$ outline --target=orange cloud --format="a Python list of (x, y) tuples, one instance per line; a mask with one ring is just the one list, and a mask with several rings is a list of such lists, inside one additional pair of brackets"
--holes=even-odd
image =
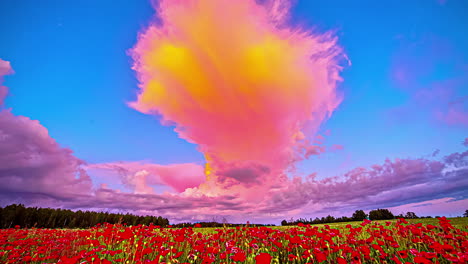
[(151, 25), (140, 34), (136, 46), (130, 51), (134, 61), (133, 69), (137, 72), (140, 83), (138, 98), (130, 106), (144, 113), (160, 115), (166, 124), (174, 124), (179, 135), (190, 142), (196, 143), (207, 158), (209, 179), (226, 185), (266, 183), (274, 181), (295, 161), (307, 154), (303, 142), (308, 142), (320, 125), (340, 103), (341, 99), (336, 90), (341, 68), (338, 63), (343, 56), (336, 39), (331, 33), (319, 34), (288, 25), (287, 20), (290, 2), (274, 0), (259, 2), (254, 0), (236, 1), (227, 0), (183, 1), (164, 0), (159, 2), (158, 11), (162, 23)]

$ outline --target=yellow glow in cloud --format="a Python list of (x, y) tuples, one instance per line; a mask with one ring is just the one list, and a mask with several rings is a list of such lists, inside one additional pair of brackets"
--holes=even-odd
[(290, 1), (271, 0), (261, 4), (253, 0), (234, 1), (230, 0), (174, 0), (164, 0), (159, 3), (158, 12), (163, 24), (152, 24), (140, 34), (138, 42), (131, 52), (134, 59), (134, 68), (140, 81), (140, 92), (137, 100), (130, 105), (143, 113), (158, 113), (166, 120), (176, 123), (176, 130), (182, 138), (199, 145), (200, 150), (212, 160), (206, 167), (206, 175), (225, 175), (240, 182), (250, 180), (233, 172), (247, 174), (263, 173), (265, 179), (272, 179), (290, 166), (298, 152), (298, 136), (315, 132), (323, 120), (328, 117), (341, 101), (336, 91), (340, 68), (336, 59), (341, 55), (341, 50), (336, 44), (336, 39), (330, 34), (314, 34), (301, 29), (288, 26), (285, 20)]

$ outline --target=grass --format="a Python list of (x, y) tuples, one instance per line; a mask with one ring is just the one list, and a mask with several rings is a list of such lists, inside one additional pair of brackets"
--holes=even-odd
[[(457, 217), (453, 218), (448, 218), (453, 226), (464, 231), (468, 231), (468, 217)], [(311, 225), (321, 228), (327, 225), (331, 227), (336, 228), (344, 227), (349, 224), (355, 227), (360, 225), (363, 222), (359, 221), (352, 221), (350, 222), (344, 222), (321, 224), (317, 224)], [(414, 224), (421, 223), (425, 225), (431, 224), (432, 225), (438, 225), (438, 218), (419, 218), (417, 219), (407, 219), (408, 222)], [(205, 228), (195, 228), (194, 231), (204, 234), (214, 234), (218, 228), (207, 227)], [(298, 227), (296, 226), (268, 226), (271, 228), (281, 230), (283, 231), (293, 227)], [(373, 221), (378, 223), (385, 224), (385, 222), (396, 222), (398, 219), (393, 219), (391, 220), (377, 220)], [(232, 227), (233, 230), (236, 227)]]

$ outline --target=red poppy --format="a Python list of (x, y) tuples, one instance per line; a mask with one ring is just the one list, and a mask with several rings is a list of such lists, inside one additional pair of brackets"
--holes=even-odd
[(261, 253), (255, 257), (256, 264), (269, 264), (271, 263), (272, 257), (270, 254), (266, 253)]
[(423, 257), (418, 256), (416, 257), (415, 257), (413, 261), (414, 261), (414, 263), (430, 264), (434, 263), (433, 262)]
[(327, 258), (325, 254), (320, 252), (316, 252), (315, 255), (316, 258), (318, 262), (321, 262), (326, 260)]
[(297, 259), (297, 256), (293, 254), (289, 254), (288, 257), (289, 261), (293, 261), (293, 260)]
[(401, 258), (408, 258), (408, 254), (407, 250), (399, 250), (401, 251), (397, 251), (398, 256)]
[(337, 259), (337, 263), (340, 264), (347, 264), (347, 262), (344, 258), (338, 257)]
[(242, 262), (245, 261), (246, 257), (246, 254), (244, 252), (240, 251), (236, 253), (231, 257), (233, 261), (238, 261)]

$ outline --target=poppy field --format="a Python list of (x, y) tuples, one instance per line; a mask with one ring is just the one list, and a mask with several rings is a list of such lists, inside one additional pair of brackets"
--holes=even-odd
[(23, 229), (18, 226), (14, 228), (0, 230), (0, 263), (260, 263), (446, 263), (468, 263), (468, 228), (465, 221), (462, 225), (452, 224), (450, 219), (441, 216), (435, 224), (408, 222), (404, 219), (385, 222), (373, 222), (368, 220), (340, 225), (328, 225), (316, 226), (302, 225), (284, 228), (276, 227), (252, 227), (247, 225), (242, 227), (210, 229), (202, 228), (164, 228), (153, 225), (143, 225), (133, 226), (102, 224), (89, 229)]

